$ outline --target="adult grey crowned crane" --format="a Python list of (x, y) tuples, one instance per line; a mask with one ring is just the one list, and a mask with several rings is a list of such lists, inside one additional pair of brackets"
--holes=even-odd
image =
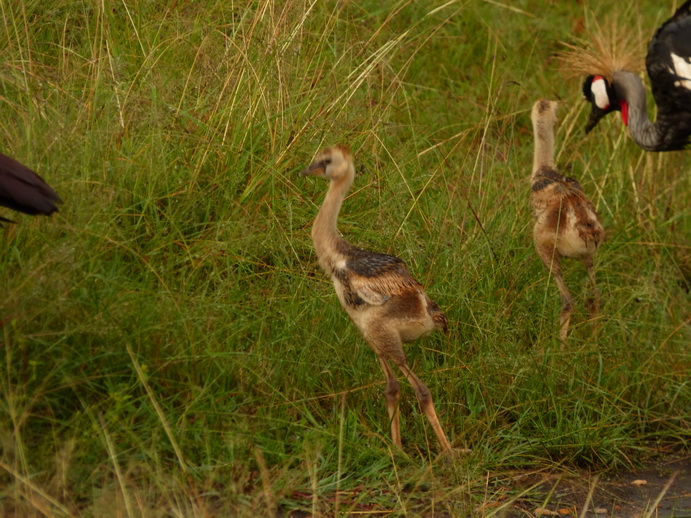
[(402, 260), (394, 256), (364, 250), (350, 244), (341, 237), (337, 229), (337, 220), (344, 199), (354, 180), (355, 174), (352, 155), (346, 147), (336, 146), (322, 151), (301, 174), (325, 178), (330, 181), (328, 192), (313, 224), (312, 237), (319, 264), (331, 278), (341, 304), (376, 355), (387, 379), (385, 394), (393, 442), (398, 448), (402, 445), (400, 431), (398, 403), (400, 395), (400, 386), (388, 362), (393, 362), (402, 372), (413, 387), (421, 407), (428, 419), (443, 450), (447, 452), (452, 449), (437, 416), (429, 389), (413, 372), (407, 363), (402, 345), (436, 329), (446, 329), (447, 319), (437, 304), (430, 300), (421, 284), (411, 276)]
[[(63, 202), (55, 191), (35, 172), (12, 158), (0, 153), (0, 205), (16, 211), (32, 215), (49, 215), (59, 210), (56, 204)], [(13, 221), (0, 216), (0, 221), (13, 222)]]
[(657, 117), (655, 122), (651, 122), (647, 114), (645, 90), (642, 82), (638, 75), (626, 70), (615, 70), (588, 76), (583, 83), (583, 93), (592, 106), (590, 118), (586, 127), (586, 133), (593, 129), (602, 117), (614, 111), (620, 111), (624, 124), (628, 126), (632, 138), (641, 149), (652, 151), (668, 151), (685, 149), (689, 144), (691, 135), (691, 0), (687, 0), (657, 31), (649, 44), (646, 60), (646, 66), (653, 94), (657, 107)]

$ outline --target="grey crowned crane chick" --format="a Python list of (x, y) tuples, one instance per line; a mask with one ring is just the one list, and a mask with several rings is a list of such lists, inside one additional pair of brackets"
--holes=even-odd
[(541, 100), (534, 104), (531, 115), (535, 141), (532, 177), (531, 203), (535, 220), (533, 234), (536, 251), (543, 262), (554, 278), (561, 295), (560, 337), (562, 341), (566, 339), (573, 309), (573, 299), (563, 279), (560, 260), (565, 257), (578, 258), (582, 260), (587, 270), (593, 297), (589, 304), (591, 319), (599, 313), (599, 294), (596, 284), (593, 266), (595, 254), (600, 244), (604, 241), (605, 233), (594, 207), (576, 180), (562, 175), (555, 170), (554, 157), (555, 140), (554, 129), (557, 118), (557, 102)]
[[(649, 45), (646, 60), (646, 67), (657, 108), (657, 119), (652, 123), (647, 114), (645, 89), (639, 76), (631, 71), (594, 66), (588, 71), (587, 61), (593, 61), (587, 58), (587, 52), (580, 55), (586, 58), (580, 65), (589, 75), (583, 82), (583, 93), (592, 106), (590, 117), (586, 129), (586, 133), (593, 129), (601, 118), (614, 111), (620, 111), (623, 123), (628, 127), (632, 138), (638, 146), (647, 151), (668, 151), (685, 149), (689, 144), (691, 137), (691, 0), (687, 0), (672, 16), (658, 28)], [(575, 58), (571, 60), (579, 67), (577, 52)], [(629, 59), (623, 55), (622, 60)]]
[[(0, 205), (16, 211), (32, 215), (49, 215), (59, 210), (56, 204), (63, 202), (55, 191), (36, 173), (19, 162), (5, 155), (0, 152)], [(1, 217), (0, 221), (12, 222), (14, 221)]]
[(402, 447), (398, 404), (400, 395), (400, 385), (392, 370), (389, 361), (397, 366), (413, 387), (422, 410), (427, 417), (443, 450), (450, 451), (451, 447), (437, 416), (430, 391), (409, 367), (402, 345), (437, 329), (446, 329), (448, 320), (437, 304), (430, 300), (421, 284), (412, 277), (402, 260), (392, 255), (366, 251), (350, 244), (342, 238), (337, 229), (337, 220), (343, 201), (354, 180), (355, 172), (351, 152), (343, 146), (335, 146), (322, 151), (301, 174), (325, 178), (330, 181), (328, 192), (314, 222), (311, 234), (320, 266), (331, 278), (339, 301), (376, 355), (386, 377), (385, 395), (393, 442), (398, 448)]

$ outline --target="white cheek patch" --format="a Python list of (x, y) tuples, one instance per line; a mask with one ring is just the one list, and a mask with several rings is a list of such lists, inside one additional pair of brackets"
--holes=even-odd
[(672, 63), (674, 67), (669, 70), (676, 76), (680, 78), (673, 84), (678, 87), (682, 87), (691, 90), (691, 63), (684, 57), (679, 56), (671, 52)]
[(604, 79), (600, 77), (592, 81), (591, 86), (591, 90), (593, 94), (595, 104), (599, 109), (605, 110), (610, 107), (610, 102), (609, 98), (607, 94), (606, 83)]

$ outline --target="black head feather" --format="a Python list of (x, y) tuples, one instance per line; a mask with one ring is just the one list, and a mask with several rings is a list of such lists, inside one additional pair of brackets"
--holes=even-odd
[[(610, 81), (600, 76), (589, 75), (583, 82), (582, 89), (585, 98), (591, 105), (591, 111), (588, 122), (586, 126), (586, 134), (592, 130), (604, 116), (615, 111), (621, 111), (621, 104), (613, 87)], [(592, 87), (594, 81), (600, 78), (604, 80), (606, 94), (609, 100), (609, 105), (605, 108), (601, 108), (597, 105), (594, 93)]]

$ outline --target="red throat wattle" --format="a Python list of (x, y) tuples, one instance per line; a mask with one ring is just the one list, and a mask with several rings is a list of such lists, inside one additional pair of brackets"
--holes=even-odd
[(629, 107), (627, 102), (623, 100), (620, 104), (621, 108), (621, 115), (624, 125), (628, 126), (629, 120)]

